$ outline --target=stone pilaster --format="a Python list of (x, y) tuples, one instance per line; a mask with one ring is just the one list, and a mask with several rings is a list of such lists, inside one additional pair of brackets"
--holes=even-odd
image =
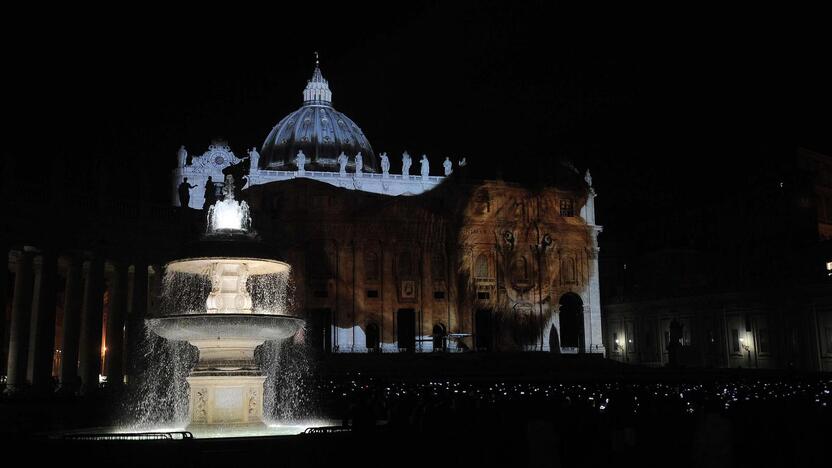
[(64, 313), (62, 331), (60, 382), (61, 389), (67, 391), (74, 391), (78, 384), (78, 375), (77, 370), (78, 364), (83, 288), (83, 262), (79, 255), (73, 255), (69, 261), (66, 277), (64, 300)]
[(97, 389), (101, 365), (101, 339), (103, 315), (104, 269), (104, 257), (96, 256), (91, 260), (85, 284), (83, 307), (81, 317), (81, 324), (79, 358), (79, 376), (81, 380), (81, 393), (89, 393)]
[(31, 318), (33, 282), (33, 252), (22, 251), (17, 260), (14, 291), (12, 300), (12, 304), (7, 372), (7, 392), (11, 393), (21, 390), (25, 385), (26, 368), (28, 359), (28, 344)]
[(105, 366), (108, 386), (117, 387), (123, 385), (124, 369), (124, 327), (127, 309), (128, 264), (121, 262), (115, 262), (114, 269), (110, 290), (110, 305), (106, 337), (106, 343)]
[(34, 389), (38, 391), (52, 391), (52, 372), (54, 355), (57, 281), (57, 253), (53, 250), (47, 250), (41, 256), (40, 268), (36, 275), (33, 300), (31, 328), (28, 353), (28, 376)]

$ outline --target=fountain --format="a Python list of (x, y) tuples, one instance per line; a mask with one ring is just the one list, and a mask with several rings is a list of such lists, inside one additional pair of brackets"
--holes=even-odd
[[(160, 337), (174, 341), (186, 341), (199, 349), (199, 361), (186, 379), (189, 385), (189, 429), (215, 429), (223, 426), (264, 427), (263, 401), (265, 377), (254, 360), (255, 348), (267, 341), (283, 340), (296, 334), (303, 326), (302, 319), (282, 314), (286, 311), (254, 306), (251, 290), (263, 275), (287, 274), (290, 267), (286, 263), (268, 258), (253, 229), (247, 203), (234, 198), (233, 177), (227, 176), (222, 199), (209, 208), (207, 219), (207, 229), (201, 240), (194, 245), (195, 255), (169, 262), (166, 266), (166, 275), (177, 275), (210, 284), (210, 291), (202, 309), (168, 311), (147, 320), (148, 329)], [(172, 292), (183, 295), (195, 294), (187, 289), (191, 283), (184, 281), (181, 290)]]

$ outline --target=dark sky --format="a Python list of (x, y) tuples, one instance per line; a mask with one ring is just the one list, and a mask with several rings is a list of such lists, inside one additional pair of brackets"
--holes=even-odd
[(104, 158), (164, 179), (182, 143), (194, 154), (204, 151), (212, 137), (225, 136), (239, 156), (252, 146), (260, 146), (273, 125), (301, 104), (301, 92), (313, 69), (313, 51), (320, 50), (322, 69), (333, 91), (335, 107), (359, 123), (376, 151), (393, 154), (394, 168), (402, 151), (430, 156), (437, 171), (444, 156), (466, 157), (471, 165), (518, 179), (533, 179), (548, 168), (547, 161), (567, 157), (580, 167), (591, 166), (598, 191), (614, 204), (667, 192), (693, 191), (709, 180), (728, 181), (744, 168), (802, 145), (832, 154), (828, 57), (808, 25), (798, 35), (786, 31), (780, 23), (759, 23), (748, 17), (732, 20), (706, 14), (703, 19), (688, 17), (688, 12), (629, 12), (645, 22), (629, 21), (613, 12), (577, 11), (543, 1), (510, 6), (498, 2), (390, 3), (386, 6), (304, 6), (239, 16), (217, 9), (187, 20), (146, 12), (88, 23), (38, 19), (38, 38), (8, 32), (7, 111), (13, 116), (6, 153), (60, 155), (77, 164)]

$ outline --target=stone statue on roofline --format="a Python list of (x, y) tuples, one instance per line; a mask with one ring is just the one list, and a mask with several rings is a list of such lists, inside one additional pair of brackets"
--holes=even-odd
[(463, 167), (467, 165), (466, 157), (463, 157), (462, 159), (458, 161), (458, 167)]
[(339, 175), (343, 177), (347, 176), (346, 175), (346, 166), (348, 162), (348, 158), (344, 152), (340, 152), (342, 153), (338, 156), (337, 161), (339, 164)]
[(443, 165), (444, 170), (444, 174), (446, 177), (452, 174), (452, 163), (449, 158), (450, 157), (446, 157), (444, 162)]
[(426, 180), (429, 176), (429, 161), (426, 155), (427, 154), (423, 154), (421, 160), (420, 159), (421, 170), (420, 168), (422, 178)]
[(178, 168), (184, 168), (187, 164), (187, 159), (188, 153), (184, 145), (181, 145), (179, 151), (178, 149), (177, 154)]
[(355, 157), (355, 173), (356, 177), (362, 177), (363, 171), (363, 158), (360, 151), (359, 151)]
[(298, 173), (303, 174), (305, 174), (305, 170), (306, 156), (303, 152), (302, 150), (299, 150), (297, 155), (295, 159), (297, 167)]
[(386, 178), (389, 174), (390, 164), (389, 159), (386, 152), (380, 154), (382, 172), (384, 177)]
[(255, 147), (252, 147), (248, 152), (250, 163), (250, 167), (249, 172), (259, 170), (259, 158), (260, 156)]
[(402, 156), (402, 176), (405, 178), (409, 178), (410, 173), (410, 169), (412, 162), (409, 152), (405, 151)]

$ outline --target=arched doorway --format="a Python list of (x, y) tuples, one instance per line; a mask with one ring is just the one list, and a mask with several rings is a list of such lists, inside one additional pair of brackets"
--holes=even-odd
[(579, 352), (583, 352), (584, 344), (584, 329), (583, 302), (577, 294), (569, 292), (560, 297), (559, 304), (560, 326), (561, 332), (560, 336), (561, 346), (565, 348), (577, 348)]
[(366, 347), (369, 352), (377, 352), (380, 348), (379, 326), (373, 322), (368, 324), (366, 328), (365, 339), (365, 343)]
[(396, 316), (397, 324), (397, 335), (398, 347), (400, 351), (411, 352), (415, 351), (415, 309), (399, 309)]
[(475, 316), (475, 349), (478, 351), (491, 351), (493, 346), (493, 336), (492, 313), (491, 309), (477, 309)]

